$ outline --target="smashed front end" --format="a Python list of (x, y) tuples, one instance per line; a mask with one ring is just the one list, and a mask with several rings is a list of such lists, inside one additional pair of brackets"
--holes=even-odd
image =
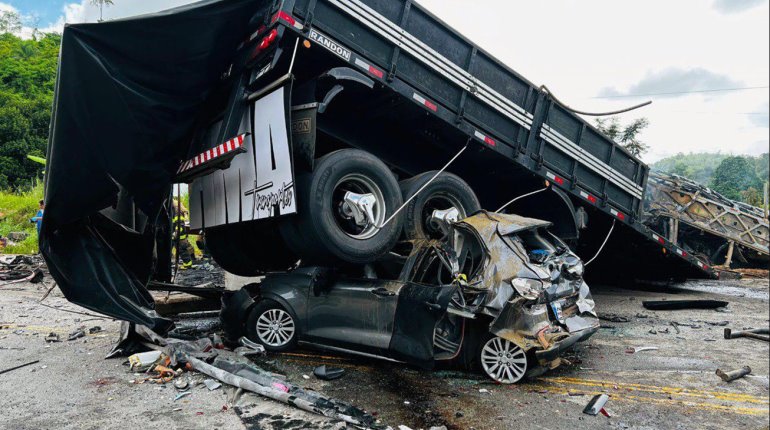
[(583, 263), (567, 246), (546, 230), (551, 223), (516, 216), (481, 212), (454, 225), (454, 235), (450, 241), (457, 253), (461, 290), (452, 303), (450, 311), (456, 315), (470, 315), (491, 320), (489, 327), (491, 334), (514, 344), (545, 368), (555, 368), (561, 363), (560, 354), (579, 342), (587, 339), (599, 329), (600, 324), (594, 309), (595, 305), (588, 287), (583, 280)]

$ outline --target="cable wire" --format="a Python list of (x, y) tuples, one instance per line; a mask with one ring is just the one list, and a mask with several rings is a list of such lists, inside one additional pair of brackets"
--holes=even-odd
[(547, 86), (543, 85), (539, 89), (549, 95), (555, 102), (565, 109), (577, 114), (588, 116), (596, 116), (594, 117), (609, 116), (616, 115), (636, 110), (647, 106), (653, 103), (651, 100), (625, 109), (615, 111), (600, 113), (594, 113), (577, 110), (572, 108), (558, 99), (554, 94), (554, 93), (549, 90)]
[(594, 257), (586, 263), (583, 265), (586, 267), (588, 266), (597, 259), (605, 247), (609, 240), (614, 230), (616, 223), (617, 220), (613, 220), (613, 223), (606, 238)]

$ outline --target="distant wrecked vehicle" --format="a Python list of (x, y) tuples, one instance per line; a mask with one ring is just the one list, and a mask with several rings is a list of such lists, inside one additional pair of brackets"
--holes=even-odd
[(431, 222), (445, 232), (444, 240), (410, 241), (411, 249), (403, 256), (393, 253), (387, 258), (361, 269), (363, 273), (348, 273), (343, 270), (309, 267), (266, 276), (259, 284), (253, 284), (225, 297), (223, 315), (225, 326), (237, 330), (274, 352), (287, 351), (301, 344), (331, 350), (396, 361), (431, 368), (438, 362), (448, 362), (481, 370), (493, 380), (507, 384), (517, 383), (529, 372), (553, 368), (560, 364), (560, 353), (593, 335), (600, 326), (589, 289), (583, 279), (583, 262), (547, 230), (551, 223), (523, 217), (482, 212), (458, 222), (456, 211), (434, 212)]

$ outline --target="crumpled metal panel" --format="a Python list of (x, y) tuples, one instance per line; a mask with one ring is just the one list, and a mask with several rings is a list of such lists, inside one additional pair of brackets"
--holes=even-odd
[(646, 202), (651, 215), (668, 217), (749, 248), (765, 255), (769, 255), (770, 226), (761, 209), (743, 203), (732, 201), (710, 189), (681, 176), (652, 173), (649, 180)]
[[(453, 225), (459, 231), (474, 235), (480, 240), (486, 255), (480, 270), (469, 279), (464, 291), (476, 291), (483, 295), (483, 299), (475, 304), (475, 313), (489, 316), (493, 318), (490, 328), (491, 333), (513, 342), (526, 351), (534, 349), (549, 349), (557, 342), (579, 332), (598, 329), (599, 321), (594, 310), (595, 305), (588, 286), (582, 279), (569, 279), (563, 275), (558, 275), (554, 278), (548, 270), (530, 261), (527, 250), (516, 238), (517, 233), (551, 226), (548, 222), (511, 215), (494, 214), (482, 211)], [(512, 280), (521, 278), (541, 281), (544, 286), (537, 300), (529, 300), (519, 295), (513, 287)], [(555, 321), (550, 314), (549, 307), (554, 302), (564, 303), (561, 320)], [(555, 257), (547, 263), (559, 265), (557, 260), (564, 257)]]

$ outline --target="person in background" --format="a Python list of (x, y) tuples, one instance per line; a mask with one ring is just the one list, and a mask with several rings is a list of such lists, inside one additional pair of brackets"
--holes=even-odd
[(45, 210), (45, 204), (44, 200), (40, 200), (39, 203), (39, 209), (35, 216), (29, 220), (32, 223), (36, 223), (36, 225), (38, 236), (40, 235), (40, 231), (42, 226), (44, 210)]
[[(181, 204), (174, 197), (172, 211), (173, 216), (172, 221), (173, 230), (172, 235), (174, 245), (178, 244), (179, 259), (181, 260), (180, 270), (184, 270), (192, 268), (195, 255), (192, 245), (188, 240), (188, 233), (187, 220), (188, 212), (185, 206)], [(180, 213), (177, 214), (178, 207)]]

